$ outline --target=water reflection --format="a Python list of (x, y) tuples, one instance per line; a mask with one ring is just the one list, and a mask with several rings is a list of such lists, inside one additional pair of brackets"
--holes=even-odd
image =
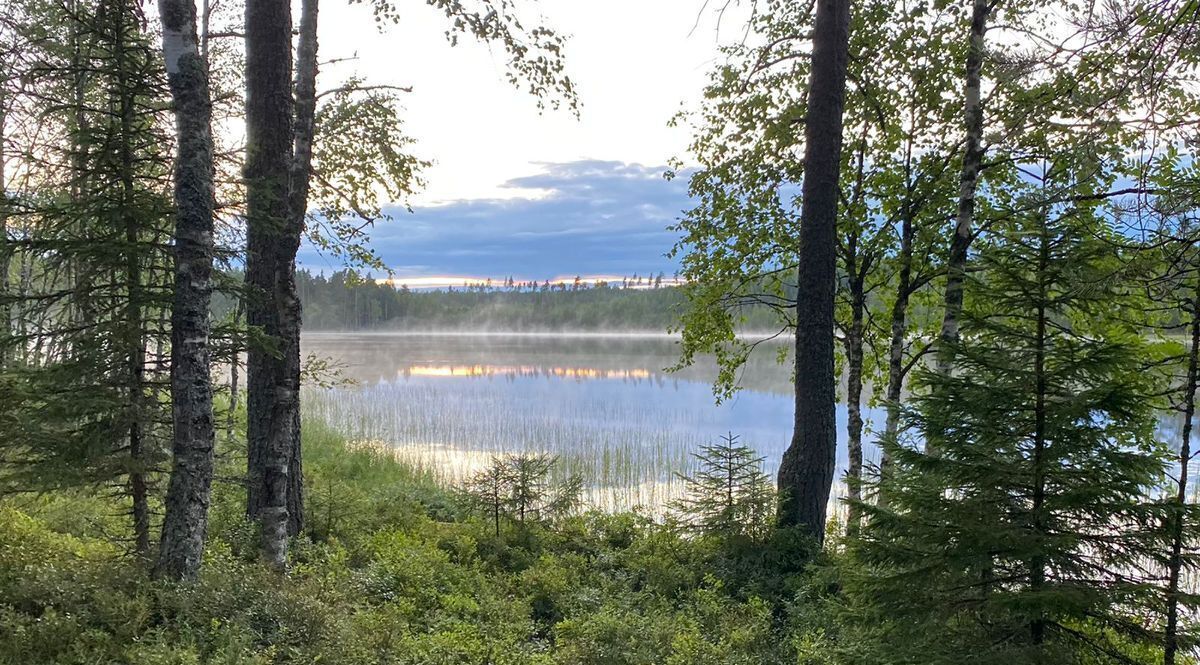
[(654, 375), (647, 369), (609, 369), (574, 367), (542, 367), (530, 365), (515, 366), (509, 365), (413, 365), (398, 371), (404, 377), (446, 377), (450, 378), (508, 376), (535, 377), (535, 376), (580, 379), (648, 379)]
[[(741, 375), (742, 392), (724, 404), (716, 404), (710, 388), (717, 368), (707, 359), (677, 372), (666, 371), (678, 360), (677, 340), (666, 336), (560, 336), (323, 334), (304, 337), (304, 351), (337, 360), (358, 386), (325, 390), (307, 389), (304, 402), (307, 415), (322, 418), (354, 438), (392, 448), (399, 457), (432, 470), (450, 482), (461, 482), (493, 454), (521, 451), (549, 452), (560, 456), (562, 471), (581, 474), (589, 483), (588, 500), (604, 508), (629, 508), (639, 504), (657, 510), (682, 490), (677, 474), (691, 470), (693, 452), (731, 431), (765, 458), (766, 472), (773, 474), (791, 437), (793, 408), (788, 367), (778, 365), (771, 350), (760, 353)], [(845, 409), (839, 408), (839, 433), (844, 432)], [(843, 441), (838, 459), (844, 470), (847, 461)]]
[[(445, 368), (456, 368), (466, 376), (519, 375), (523, 372), (553, 372), (557, 369), (566, 375), (584, 378), (651, 378), (666, 382), (689, 381), (710, 385), (716, 374), (715, 364), (709, 358), (701, 358), (692, 366), (669, 372), (679, 361), (678, 339), (665, 335), (498, 334), (344, 333), (310, 333), (303, 337), (304, 352), (334, 358), (344, 365), (346, 375), (365, 385), (416, 373), (429, 372), (444, 376)], [(768, 348), (754, 355), (740, 378), (740, 385), (747, 390), (790, 395), (790, 368), (776, 363), (775, 349)]]

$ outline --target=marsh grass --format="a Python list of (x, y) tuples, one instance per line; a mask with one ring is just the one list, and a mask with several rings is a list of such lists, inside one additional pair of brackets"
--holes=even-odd
[[(594, 507), (617, 511), (641, 506), (656, 513), (685, 491), (678, 475), (694, 471), (693, 453), (731, 430), (765, 459), (764, 471), (773, 476), (792, 433), (792, 399), (787, 387), (787, 370), (764, 354), (742, 374), (743, 391), (718, 406), (711, 390), (712, 368), (696, 367), (687, 372), (671, 373), (662, 370), (678, 360), (674, 338), (662, 336), (533, 336), (463, 335), (321, 335), (305, 338), (306, 351), (335, 358), (357, 385), (305, 388), (303, 413), (364, 446), (390, 449), (393, 456), (448, 485), (460, 485), (497, 455), (512, 453), (548, 453), (558, 456), (555, 481), (576, 473), (586, 481), (584, 500)], [(839, 452), (841, 468), (847, 466), (844, 445)], [(868, 436), (867, 456), (876, 454)], [(868, 422), (875, 410), (867, 409)]]
[(306, 390), (304, 415), (359, 443), (358, 449), (378, 454), (389, 449), (391, 455), (442, 483), (459, 485), (498, 455), (521, 452), (554, 454), (558, 457), (554, 481), (576, 474), (586, 480), (585, 500), (592, 506), (615, 510), (663, 505), (681, 492), (675, 473), (691, 469), (691, 452), (708, 440), (691, 409), (630, 397), (613, 399), (616, 394), (586, 401), (553, 399), (552, 392), (564, 388), (555, 381), (541, 380), (539, 385), (496, 386), (493, 382), (463, 379), (451, 385), (419, 381), (399, 381), (354, 389)]

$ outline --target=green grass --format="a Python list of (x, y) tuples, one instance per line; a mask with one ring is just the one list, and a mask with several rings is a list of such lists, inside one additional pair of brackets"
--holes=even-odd
[[(794, 584), (777, 575), (771, 545), (739, 549), (685, 536), (675, 527), (629, 513), (576, 515), (553, 525), (505, 525), (499, 537), (430, 475), (403, 464), (387, 451), (352, 445), (320, 423), (306, 422), (304, 436), (309, 532), (294, 542), (291, 572), (283, 578), (257, 561), (255, 529), (242, 517), (242, 489), (228, 479), (215, 486), (205, 567), (198, 583), (180, 586), (149, 581), (144, 563), (126, 552), (120, 504), (105, 494), (59, 492), (0, 500), (0, 665), (123, 663), (149, 665), (217, 663), (428, 664), (608, 664), (796, 663), (799, 628), (784, 607)], [(232, 479), (244, 463), (235, 442), (224, 442), (219, 477)]]

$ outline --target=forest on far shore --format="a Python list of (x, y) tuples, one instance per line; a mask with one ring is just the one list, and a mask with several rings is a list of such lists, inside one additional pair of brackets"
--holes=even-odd
[[(497, 285), (482, 283), (444, 289), (417, 290), (365, 278), (351, 270), (340, 270), (327, 276), (298, 269), (296, 277), (306, 331), (377, 330), (433, 331), (458, 329), (489, 331), (665, 331), (677, 325), (686, 296), (661, 274), (650, 277), (633, 276), (620, 281), (590, 283), (578, 278), (572, 282), (516, 282), (510, 278)], [(744, 330), (767, 331), (778, 325), (776, 315), (766, 307), (743, 307)], [(233, 304), (216, 303), (219, 314)]]

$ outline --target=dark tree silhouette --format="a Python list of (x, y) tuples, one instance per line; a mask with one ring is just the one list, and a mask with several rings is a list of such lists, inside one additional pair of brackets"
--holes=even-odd
[(827, 506), (835, 471), (836, 443), (834, 355), (834, 310), (836, 227), (850, 16), (849, 0), (817, 0), (813, 38), (812, 61), (805, 129), (805, 158), (799, 242), (799, 268), (796, 306), (795, 401), (795, 427), (792, 442), (782, 458), (778, 479), (780, 494), (779, 521), (782, 526), (801, 526), (818, 542), (823, 541)]

